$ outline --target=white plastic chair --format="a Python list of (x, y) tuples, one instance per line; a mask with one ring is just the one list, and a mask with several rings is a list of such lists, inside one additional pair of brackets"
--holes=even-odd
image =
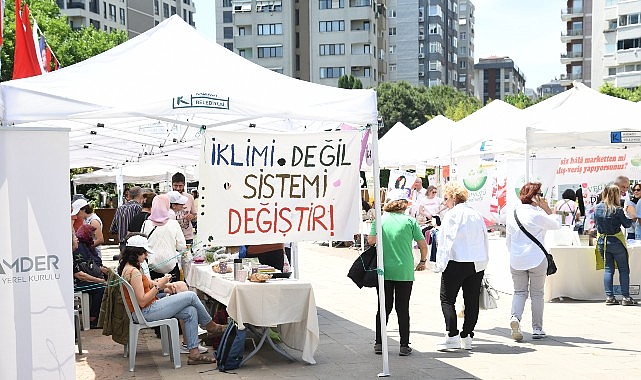
[[(124, 357), (129, 356), (129, 371), (134, 371), (136, 350), (139, 332), (142, 329), (160, 326), (163, 357), (169, 355), (176, 369), (181, 368), (179, 332), (178, 322), (176, 318), (172, 318), (155, 321), (146, 321), (136, 300), (133, 289), (129, 283), (120, 276), (116, 274), (120, 282), (120, 291), (126, 311), (130, 321), (129, 328), (129, 337), (128, 344), (125, 346)], [(137, 322), (135, 321), (131, 312), (130, 312), (127, 304), (124, 289), (126, 288), (128, 293), (132, 297), (132, 302)]]

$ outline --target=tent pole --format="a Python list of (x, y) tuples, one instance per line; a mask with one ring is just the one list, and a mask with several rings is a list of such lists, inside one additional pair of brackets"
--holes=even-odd
[[(384, 268), (383, 261), (383, 252), (381, 220), (380, 176), (380, 172), (378, 158), (378, 126), (369, 125), (372, 130), (372, 146), (373, 168), (374, 192), (374, 203), (376, 219), (377, 259), (377, 268)], [(377, 375), (380, 377), (385, 377), (390, 376), (389, 369), (389, 356), (387, 341), (386, 318), (385, 300), (384, 283), (384, 276), (379, 273), (378, 278), (379, 313), (380, 318), (382, 345), (383, 371)]]
[(530, 170), (530, 146), (529, 142), (530, 138), (531, 127), (526, 127), (526, 136), (525, 157), (525, 179), (526, 183), (529, 182)]

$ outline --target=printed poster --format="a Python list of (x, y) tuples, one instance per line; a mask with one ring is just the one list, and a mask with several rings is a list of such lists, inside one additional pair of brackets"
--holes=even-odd
[(352, 240), (359, 229), (360, 215), (360, 169), (361, 135), (359, 131), (283, 134), (246, 133), (219, 131), (206, 131), (200, 163), (200, 181), (199, 190), (202, 194), (198, 215), (200, 239), (216, 245), (239, 245), (318, 240)]

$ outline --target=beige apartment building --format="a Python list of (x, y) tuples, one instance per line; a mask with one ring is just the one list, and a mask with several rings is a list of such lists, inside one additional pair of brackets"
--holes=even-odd
[(385, 6), (385, 0), (325, 0), (291, 1), (269, 0), (216, 0), (216, 39), (219, 44), (255, 63), (285, 75), (312, 82), (337, 87), (339, 76), (352, 75), (361, 81), (364, 88), (373, 87), (386, 79), (385, 53), (387, 49)]

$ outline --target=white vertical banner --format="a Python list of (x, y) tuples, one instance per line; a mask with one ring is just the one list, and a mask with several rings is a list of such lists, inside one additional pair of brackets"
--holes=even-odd
[(468, 203), (483, 216), (487, 226), (498, 222), (498, 212), (493, 213), (492, 211), (498, 211), (493, 206), (496, 202), (493, 201), (493, 190), (495, 189), (496, 165), (492, 156), (490, 160), (485, 160), (478, 156), (462, 157), (457, 159), (457, 178), (465, 187), (469, 191)]
[(3, 379), (75, 379), (72, 259), (71, 246), (69, 164), (68, 141), (68, 129), (22, 128), (0, 128), (0, 299), (2, 303), (0, 310), (0, 340), (2, 347), (0, 358), (0, 374)]
[(359, 230), (360, 214), (359, 157), (361, 148), (360, 131), (344, 131), (309, 133), (250, 133), (215, 131), (206, 131), (199, 165), (201, 200), (198, 214), (200, 239), (220, 245), (238, 245), (315, 240), (352, 240)]

